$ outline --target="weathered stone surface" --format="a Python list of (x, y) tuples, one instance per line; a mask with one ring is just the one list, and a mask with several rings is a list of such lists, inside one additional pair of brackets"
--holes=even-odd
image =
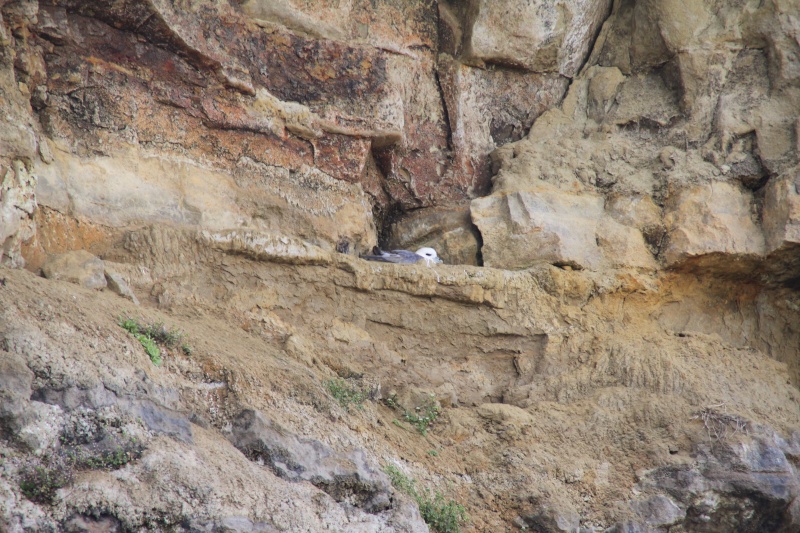
[[(604, 118), (604, 122), (624, 126), (668, 127), (681, 113), (677, 96), (674, 91), (665, 81), (659, 73), (632, 74), (615, 87), (616, 79), (612, 79), (609, 87), (604, 88), (604, 92), (614, 90), (613, 98), (604, 94), (600, 95), (591, 92), (589, 97), (594, 99), (606, 97), (605, 107), (609, 107)], [(591, 79), (590, 92), (594, 88), (596, 76)], [(590, 102), (589, 110), (591, 113), (592, 107)], [(605, 82), (603, 75), (600, 79)]]
[(474, 200), (471, 205), (472, 220), (481, 232), (484, 245), (482, 249), (484, 265), (513, 269), (526, 268), (538, 262), (546, 262), (582, 268), (596, 269), (601, 265), (602, 255), (596, 241), (597, 225), (603, 213), (603, 200), (600, 196), (589, 194), (568, 194), (542, 184), (540, 188), (493, 196)]
[(5, 438), (10, 438), (19, 433), (21, 426), (21, 418), (25, 403), (30, 397), (33, 374), (24, 363), (23, 359), (17, 355), (3, 351), (0, 355), (0, 380), (4, 385), (0, 395), (0, 427)]
[(29, 101), (32, 97), (31, 93), (42, 83), (46, 73), (38, 56), (33, 50), (16, 50), (14, 44), (19, 40), (27, 41), (28, 27), (36, 20), (39, 2), (13, 3), (3, 2), (0, 17), (0, 111), (2, 126), (0, 130), (0, 264), (21, 267), (23, 263), (19, 250), (21, 242), (32, 237), (34, 228), (30, 223), (30, 216), (36, 205), (34, 194), (36, 183), (35, 177), (29, 174), (30, 164), (37, 156), (37, 149), (41, 142), (32, 115)]
[[(13, 211), (20, 221), (1, 246), (37, 270), (46, 254), (82, 249), (127, 265), (124, 275), (148, 306), (9, 270), (0, 272), (0, 353), (20, 357), (32, 374), (31, 387), (6, 406), (9, 424), (26, 432), (0, 440), (0, 523), (17, 532), (98, 528), (389, 532), (426, 530), (415, 506), (395, 491), (390, 508), (371, 514), (306, 482), (289, 482), (248, 460), (225, 438), (241, 410), (253, 409), (295, 435), (304, 435), (297, 449), (314, 458), (334, 449), (363, 450), (372, 465), (396, 464), (426, 488), (466, 505), (475, 531), (505, 531), (518, 514), (552, 520), (554, 508), (583, 532), (654, 530), (625, 502), (673, 502), (687, 514), (668, 527), (676, 530), (773, 531), (797, 529), (796, 446), (798, 421), (798, 263), (791, 171), (797, 166), (800, 63), (795, 2), (619, 0), (594, 43), (598, 2), (443, 2), (407, 0), (302, 0), (170, 3), (163, 0), (0, 2), (0, 176), (13, 169)], [(28, 501), (18, 487), (22, 466), (62, 444), (56, 427), (112, 411), (141, 419), (138, 435), (153, 446), (121, 470), (84, 470), (46, 506)], [(366, 263), (355, 256), (391, 230), (401, 243), (428, 238), (458, 263), (475, 256), (464, 216), (467, 198), (487, 192), (494, 172), (486, 246), (496, 266), (517, 265), (524, 272), (444, 264), (435, 269)], [(425, 439), (396, 412), (368, 398), (359, 410), (343, 411), (323, 388), (332, 373), (379, 385), (413, 407), (432, 394), (443, 410)], [(122, 313), (177, 326), (189, 334), (193, 355), (170, 354), (159, 368), (116, 323)], [(769, 429), (774, 437), (718, 443), (689, 413), (723, 401)], [(664, 211), (671, 213), (673, 237), (711, 222), (710, 246), (686, 258), (687, 268), (654, 273), (653, 256), (665, 261)], [(566, 245), (543, 260), (526, 225), (545, 212), (549, 238)], [(736, 192), (717, 205), (694, 194), (724, 182)], [(757, 254), (731, 236), (763, 232), (767, 245)], [(663, 524), (672, 519), (669, 505), (649, 517)], [(486, 60), (469, 54), (472, 41), (488, 50)], [(660, 468), (651, 487), (642, 468)], [(46, 208), (34, 211), (26, 185)], [(516, 46), (543, 37), (538, 49)], [(507, 198), (516, 198), (514, 227)], [(496, 16), (507, 6), (516, 20)]]
[(753, 220), (753, 202), (751, 194), (725, 182), (716, 182), (684, 189), (670, 198), (665, 209), (665, 220), (668, 236), (668, 243), (663, 253), (667, 265), (674, 265), (689, 258), (709, 254), (728, 254), (732, 256), (762, 255), (765, 251), (763, 234)]
[(245, 410), (235, 418), (231, 440), (235, 446), (252, 459), (263, 461), (279, 476), (294, 481), (308, 481), (326, 492), (339, 502), (346, 502), (374, 513), (390, 508), (390, 485), (388, 477), (373, 464), (362, 450), (356, 450), (346, 453), (338, 453), (319, 441), (299, 438), (290, 434), (257, 411)]
[(541, 74), (509, 69), (478, 69), (462, 64), (449, 55), (441, 54), (437, 69), (450, 124), (450, 135), (454, 151), (455, 167), (461, 172), (474, 176), (469, 191), (474, 195), (482, 195), (488, 192), (491, 165), (487, 155), (497, 147), (522, 138), (541, 114), (561, 100), (568, 85), (567, 79), (554, 74)]
[(63, 411), (60, 407), (48, 405), (35, 401), (30, 401), (32, 384), (34, 376), (22, 357), (18, 353), (1, 351), (0, 356), (0, 382), (4, 383), (0, 396), (0, 434), (3, 438), (20, 446), (34, 455), (40, 456), (57, 444), (63, 420)]
[(631, 502), (631, 508), (641, 516), (643, 521), (647, 524), (654, 527), (666, 527), (671, 526), (685, 519), (686, 517), (686, 511), (678, 506), (669, 496), (657, 495), (645, 500)]
[(616, 98), (620, 87), (626, 79), (618, 67), (605, 67), (591, 66), (589, 75), (590, 81), (588, 88), (588, 95), (587, 114), (589, 118), (598, 122), (603, 121), (607, 114), (616, 103)]
[(608, 216), (603, 216), (598, 223), (596, 233), (597, 244), (600, 248), (606, 263), (613, 268), (624, 268), (628, 267), (654, 270), (658, 267), (656, 261), (646, 244), (642, 232), (637, 228), (622, 224)]
[(741, 438), (738, 444), (729, 444), (720, 440), (711, 450), (698, 450), (697, 457), (702, 460), (692, 465), (661, 468), (645, 473), (640, 488), (666, 491), (670, 497), (659, 494), (646, 501), (632, 502), (633, 507), (649, 525), (658, 527), (680, 525), (688, 531), (700, 527), (711, 532), (722, 532), (734, 529), (756, 531), (781, 531), (790, 525), (786, 518), (791, 514), (790, 507), (800, 491), (800, 485), (782, 452), (761, 438)]
[(767, 252), (771, 253), (785, 246), (800, 244), (800, 168), (795, 168), (767, 182), (763, 210), (763, 225)]
[(245, 516), (229, 516), (220, 519), (211, 521), (195, 520), (190, 521), (189, 526), (191, 530), (201, 533), (278, 533), (280, 530), (273, 525), (267, 522), (254, 522)]
[[(33, 220), (33, 214), (37, 206), (35, 191), (37, 181), (35, 176), (30, 175), (24, 163), (19, 160), (14, 160), (7, 167), (0, 158), (0, 264), (8, 265), (14, 267), (21, 267), (25, 263), (20, 249), (23, 242), (33, 237), (35, 233), (35, 226)], [(4, 153), (0, 151), (0, 157)]]
[(640, 194), (624, 195), (619, 194), (607, 198), (605, 208), (607, 212), (613, 219), (622, 224), (639, 229), (649, 245), (657, 249), (660, 245), (665, 233), (663, 217), (661, 208), (657, 206), (650, 196)]
[(493, 1), (485, 0), (472, 0), (464, 9), (464, 33), (463, 53), (465, 60), (480, 63), (508, 64), (539, 72), (556, 72), (567, 77), (573, 77), (578, 71), (589, 51), (589, 46), (609, 12), (611, 5), (610, 0), (588, 0), (577, 2), (550, 2), (538, 1), (521, 4), (510, 0)]
[(546, 504), (540, 506), (535, 512), (522, 516), (524, 523), (535, 530), (540, 530), (557, 533), (558, 532), (573, 532), (579, 529), (580, 523), (580, 517), (574, 510), (561, 508), (556, 505), (550, 505)]
[(113, 292), (132, 301), (134, 304), (139, 305), (138, 299), (131, 289), (128, 283), (121, 274), (114, 270), (112, 266), (110, 269), (108, 262), (104, 262), (104, 273), (107, 283), (107, 287)]
[(92, 289), (102, 289), (106, 287), (105, 267), (102, 260), (84, 250), (78, 250), (56, 255), (48, 258), (42, 266), (42, 271), (45, 277), (49, 279), (60, 280), (78, 284), (84, 287)]
[(605, 530), (604, 533), (653, 533), (653, 528), (639, 522), (625, 521), (626, 522), (619, 523)]

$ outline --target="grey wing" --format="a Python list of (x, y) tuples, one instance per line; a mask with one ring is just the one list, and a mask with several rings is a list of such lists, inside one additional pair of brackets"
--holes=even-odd
[(393, 257), (389, 260), (392, 262), (401, 263), (415, 263), (423, 259), (421, 256), (413, 252), (406, 250), (393, 250), (390, 252), (384, 252), (384, 256), (389, 255)]
[(388, 254), (382, 253), (382, 255), (360, 255), (360, 258), (371, 261), (386, 262), (394, 262), (389, 258), (385, 256)]

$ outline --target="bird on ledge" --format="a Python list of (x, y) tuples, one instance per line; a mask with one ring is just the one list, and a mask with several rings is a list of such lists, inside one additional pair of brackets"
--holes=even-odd
[(425, 247), (419, 249), (415, 252), (404, 250), (383, 251), (376, 246), (372, 251), (372, 255), (361, 255), (360, 257), (366, 260), (402, 264), (411, 264), (423, 262), (429, 267), (434, 263), (443, 263), (437, 253), (433, 248)]

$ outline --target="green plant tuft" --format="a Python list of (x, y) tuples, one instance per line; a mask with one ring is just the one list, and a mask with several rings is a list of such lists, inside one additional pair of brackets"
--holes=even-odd
[(446, 500), (442, 493), (425, 488), (421, 491), (417, 489), (415, 480), (405, 475), (396, 467), (392, 465), (386, 465), (384, 469), (396, 489), (408, 495), (416, 501), (423, 519), (436, 533), (461, 533), (460, 524), (469, 520), (464, 507), (452, 500)]
[(337, 378), (338, 379), (327, 380), (324, 384), (327, 389), (345, 410), (349, 412), (351, 405), (355, 405), (358, 409), (363, 409), (363, 402), (368, 398), (368, 392), (360, 387), (352, 385), (345, 379)]
[(141, 343), (151, 360), (156, 366), (160, 366), (163, 361), (159, 345), (168, 349), (176, 349), (179, 347), (184, 354), (188, 356), (192, 354), (192, 349), (188, 343), (183, 340), (183, 332), (174, 329), (170, 330), (160, 322), (149, 324), (143, 324), (132, 318), (119, 318), (119, 326), (128, 331)]
[(133, 334), (140, 342), (154, 365), (159, 366), (161, 365), (163, 361), (160, 350), (153, 339), (143, 334)]
[(21, 491), (25, 497), (34, 502), (48, 505), (54, 503), (57, 490), (69, 484), (73, 478), (73, 470), (72, 465), (58, 457), (45, 460), (36, 459), (24, 465), (21, 471), (19, 486)]
[[(402, 419), (414, 426), (423, 436), (427, 435), (428, 430), (441, 413), (441, 408), (437, 403), (434, 395), (431, 394), (422, 405), (415, 408), (414, 411), (409, 411), (402, 407), (399, 402), (396, 394), (392, 394), (383, 400), (384, 404), (394, 410), (402, 411)], [(396, 419), (393, 421), (397, 426), (403, 427)]]

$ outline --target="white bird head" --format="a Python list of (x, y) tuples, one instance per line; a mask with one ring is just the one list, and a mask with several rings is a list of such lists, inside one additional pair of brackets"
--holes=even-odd
[(425, 258), (426, 263), (430, 265), (430, 262), (438, 263), (442, 263), (442, 260), (438, 256), (437, 252), (432, 248), (428, 247), (419, 248), (415, 253)]

